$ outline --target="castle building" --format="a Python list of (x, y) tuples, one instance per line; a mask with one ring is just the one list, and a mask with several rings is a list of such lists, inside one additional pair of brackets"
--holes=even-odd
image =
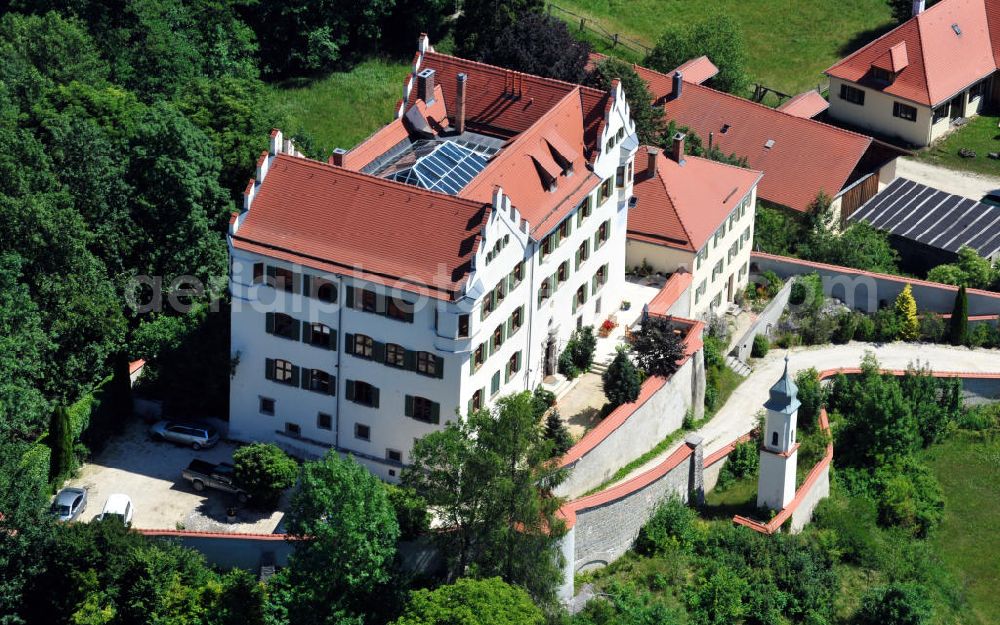
[(295, 454), (312, 458), (333, 449), (351, 453), (381, 477), (393, 480), (407, 463), (414, 440), (508, 393), (532, 389), (556, 370), (557, 357), (575, 328), (599, 324), (622, 302), (627, 214), (632, 194), (634, 159), (638, 144), (623, 91), (617, 81), (608, 92), (437, 54), (423, 36), (395, 118), (352, 150), (336, 150), (327, 163), (306, 158), (276, 130), (245, 192), (243, 210), (230, 224), (233, 377), (231, 387), (230, 436), (238, 440), (275, 442)]
[(766, 415), (764, 430), (764, 442), (760, 451), (760, 459), (757, 506), (778, 510), (784, 509), (794, 498), (796, 486), (797, 453), (799, 445), (796, 441), (796, 428), (797, 414), (800, 403), (797, 397), (797, 388), (789, 371), (787, 354), (786, 356), (784, 373), (769, 391), (769, 400), (765, 403)]

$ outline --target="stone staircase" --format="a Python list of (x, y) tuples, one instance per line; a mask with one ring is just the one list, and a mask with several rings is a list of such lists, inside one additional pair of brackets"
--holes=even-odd
[(603, 362), (596, 362), (592, 363), (589, 372), (594, 374), (601, 375), (607, 370), (611, 363), (613, 358), (607, 360)]
[(741, 376), (746, 377), (752, 372), (752, 368), (745, 363), (730, 355), (727, 355), (725, 361), (728, 367)]

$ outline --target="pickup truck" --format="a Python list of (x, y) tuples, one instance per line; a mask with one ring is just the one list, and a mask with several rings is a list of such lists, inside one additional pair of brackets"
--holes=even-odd
[(211, 488), (236, 495), (237, 499), (240, 503), (246, 502), (249, 497), (248, 493), (236, 486), (234, 474), (234, 468), (231, 464), (225, 463), (214, 464), (200, 459), (196, 459), (191, 461), (188, 467), (182, 471), (182, 477), (191, 483), (193, 489), (200, 492), (207, 488)]

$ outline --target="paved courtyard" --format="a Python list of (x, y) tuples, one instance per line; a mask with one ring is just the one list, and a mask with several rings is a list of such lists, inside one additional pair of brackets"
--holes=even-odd
[(584, 373), (575, 382), (571, 390), (558, 399), (556, 407), (574, 440), (579, 440), (585, 432), (591, 429), (601, 421), (601, 410), (607, 400), (604, 394), (601, 375), (597, 373)]
[(194, 457), (211, 462), (231, 462), (235, 445), (223, 442), (211, 449), (196, 452), (189, 448), (149, 440), (146, 424), (134, 419), (123, 434), (112, 439), (101, 454), (83, 466), (76, 477), (65, 485), (88, 489), (89, 504), (79, 520), (87, 522), (100, 513), (109, 495), (122, 492), (131, 498), (134, 508), (133, 527), (143, 529), (179, 529), (222, 532), (273, 533), (284, 515), (281, 511), (263, 514), (238, 507), (237, 523), (226, 522), (226, 507), (236, 504), (233, 495), (211, 490), (196, 493), (180, 475)]

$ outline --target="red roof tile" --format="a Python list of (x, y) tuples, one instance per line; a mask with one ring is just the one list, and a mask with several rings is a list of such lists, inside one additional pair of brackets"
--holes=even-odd
[(777, 110), (799, 117), (806, 118), (812, 118), (824, 111), (829, 107), (829, 102), (820, 94), (816, 90), (811, 90), (796, 95), (777, 107)]
[[(584, 137), (588, 147), (594, 150), (597, 138), (596, 129), (602, 121), (608, 94), (598, 90), (553, 79), (536, 76), (438, 53), (427, 51), (424, 56), (421, 69), (434, 69), (436, 85), (442, 88), (447, 111), (456, 112), (457, 75), (464, 72), (467, 76), (466, 97), (466, 121), (470, 129), (507, 136), (523, 132), (572, 92), (578, 92), (584, 120)], [(412, 89), (409, 97), (408, 106), (416, 102), (418, 90)]]
[(674, 71), (680, 71), (685, 81), (698, 84), (701, 84), (718, 74), (719, 68), (713, 64), (706, 55), (690, 60), (677, 67)]
[(356, 276), (379, 283), (393, 285), (445, 299), (454, 297), (469, 273), (480, 235), (491, 209), (490, 204), (433, 192), (306, 159), (281, 154), (275, 157), (246, 217), (233, 238), (234, 247), (318, 268)]
[[(706, 144), (711, 132), (715, 144), (726, 153), (746, 158), (750, 167), (765, 173), (758, 189), (759, 198), (796, 210), (805, 211), (821, 190), (834, 197), (851, 181), (855, 169), (872, 143), (872, 138), (809, 119), (803, 118), (697, 84), (690, 83), (685, 79), (681, 98), (673, 98), (672, 76), (636, 65), (634, 70), (647, 82), (655, 104), (663, 105), (667, 119), (693, 129)], [(775, 141), (771, 148), (764, 147), (769, 140)]]
[[(583, 121), (580, 99), (575, 89), (567, 94), (528, 129), (514, 138), (494, 157), (483, 171), (460, 193), (460, 197), (489, 202), (495, 187), (500, 186), (530, 225), (532, 235), (539, 238), (555, 227), (600, 181), (587, 167), (587, 162), (584, 158)], [(563, 175), (562, 168), (556, 161), (553, 151), (559, 154), (562, 161), (571, 163), (572, 169), (570, 175)], [(543, 170), (557, 184), (552, 191), (538, 170)]]
[[(952, 97), (958, 92), (995, 71), (1000, 63), (1000, 0), (943, 0), (825, 70), (828, 75), (883, 91), (888, 94), (929, 106), (936, 106)], [(872, 81), (868, 75), (872, 66), (893, 71), (892, 67), (898, 67), (898, 73), (891, 85), (883, 86)]]
[(694, 251), (700, 250), (733, 209), (761, 178), (761, 172), (742, 168), (692, 156), (685, 157), (683, 166), (662, 154), (657, 155), (656, 175), (650, 178), (646, 174), (649, 156), (648, 148), (639, 148), (635, 160), (636, 179), (633, 193), (638, 200), (635, 208), (631, 209), (628, 221), (628, 238)]

